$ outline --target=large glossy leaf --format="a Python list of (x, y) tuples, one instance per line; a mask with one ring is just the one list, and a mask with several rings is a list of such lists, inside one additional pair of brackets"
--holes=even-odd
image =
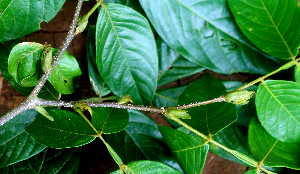
[[(182, 173), (165, 164), (159, 162), (153, 161), (134, 161), (126, 165), (136, 174), (180, 174)], [(117, 170), (111, 173), (112, 174), (119, 174), (119, 170)], [(131, 174), (132, 173), (127, 170), (129, 174)]]
[(20, 162), (16, 164), (4, 168), (0, 168), (0, 172), (3, 174), (7, 174), (18, 173), (22, 174), (33, 173), (48, 174), (52, 173), (59, 174), (76, 174), (78, 169), (81, 151), (81, 148), (72, 148), (64, 149), (60, 150), (47, 148), (41, 153), (25, 161)]
[(168, 83), (199, 72), (204, 70), (205, 68), (202, 67), (189, 61), (183, 57), (177, 52), (172, 49), (164, 42), (163, 42), (161, 38), (158, 38), (156, 41), (157, 45), (159, 62), (159, 71), (158, 82), (158, 86), (161, 86)]
[(248, 41), (235, 24), (234, 20), (227, 6), (226, 0), (188, 0), (140, 0), (140, 2), (147, 15), (160, 37), (173, 49), (189, 60), (200, 66), (203, 66), (219, 73), (230, 74), (234, 72), (244, 72), (264, 74), (279, 66), (278, 65), (261, 54), (259, 50)]
[(228, 3), (237, 23), (242, 31), (247, 37), (252, 42), (259, 48), (264, 51), (278, 58), (282, 58), (284, 59), (294, 57), (298, 54), (298, 49), (300, 45), (300, 25), (298, 21), (300, 17), (300, 10), (298, 6), (299, 2), (298, 0), (280, 0), (264, 1), (242, 0), (228, 0)]
[(300, 169), (300, 158), (299, 160), (300, 152), (299, 148), (300, 144), (298, 143), (290, 143), (282, 142), (276, 139), (267, 133), (260, 124), (258, 120), (254, 117), (251, 121), (249, 128), (248, 141), (250, 150), (254, 158), (258, 161), (264, 160), (262, 165), (272, 167), (286, 167), (296, 169)]
[(154, 105), (158, 107), (165, 107), (176, 106), (178, 103), (179, 97), (183, 92), (186, 88), (186, 86), (181, 86), (183, 87), (172, 88), (159, 91), (156, 92), (153, 101)]
[(80, 116), (76, 114), (69, 111), (56, 109), (49, 109), (48, 112), (54, 119), (54, 121), (49, 120), (40, 114), (36, 118), (33, 122), (26, 127), (26, 132), (28, 132), (33, 139), (39, 143), (54, 148), (58, 148), (77, 147), (89, 143), (95, 139), (94, 135), (96, 134), (86, 121)]
[[(11, 40), (13, 41), (1, 42), (0, 45), (0, 69), (3, 76), (9, 81), (13, 88), (14, 88), (19, 92), (26, 96), (29, 96), (33, 89), (33, 87), (21, 87), (8, 72), (8, 59), (10, 52), (14, 46), (21, 42), (21, 40)], [(53, 99), (57, 100), (59, 94), (49, 82), (46, 82), (42, 89), (41, 90), (38, 96), (39, 98), (48, 99)]]
[[(207, 135), (210, 134), (215, 134), (236, 120), (237, 118), (236, 108), (235, 105), (223, 102), (219, 103), (215, 103), (187, 109), (192, 118), (190, 119), (182, 120), (192, 127), (203, 133)], [(189, 84), (179, 99), (179, 103), (180, 105), (204, 101), (219, 97), (225, 93), (226, 93), (226, 89), (222, 83), (212, 75), (206, 73), (201, 79), (193, 82)]]
[[(73, 78), (81, 75), (81, 71), (78, 63), (75, 57), (74, 57), (70, 55), (66, 52), (64, 52), (63, 56), (62, 56), (57, 65), (52, 72), (49, 77), (48, 80), (55, 88), (59, 93), (66, 94), (70, 94), (74, 92), (73, 87)], [(58, 51), (58, 49), (53, 49), (53, 57)]]
[(19, 38), (40, 29), (40, 23), (43, 21), (49, 22), (58, 12), (64, 4), (65, 0), (50, 0), (35, 2), (37, 1), (28, 1), (16, 0), (18, 1), (10, 0), (0, 1), (0, 41), (4, 41)]
[(101, 76), (105, 82), (113, 92), (120, 97), (127, 95), (132, 96), (133, 103), (140, 104), (150, 105), (154, 95), (157, 85), (158, 65), (158, 61), (155, 42), (150, 26), (146, 19), (141, 15), (128, 7), (117, 4), (107, 4), (101, 8), (98, 18), (96, 32), (96, 50), (97, 56), (96, 60)]
[[(249, 151), (247, 137), (248, 131), (247, 127), (242, 126), (236, 123), (234, 123), (220, 131), (219, 133), (213, 136), (213, 140), (214, 140), (226, 147), (230, 149), (233, 149), (242, 153), (248, 156), (251, 156), (250, 149)], [(232, 154), (215, 145), (215, 144), (210, 143), (209, 146), (209, 151), (223, 158), (242, 164), (242, 165), (251, 166), (245, 162), (236, 157)]]
[(106, 95), (110, 93), (111, 92), (100, 76), (96, 63), (96, 39), (96, 26), (89, 26), (87, 40), (86, 46), (87, 52), (88, 69), (89, 79), (94, 90), (97, 95), (102, 95), (101, 97)]
[(191, 173), (200, 174), (204, 166), (209, 147), (208, 144), (204, 145), (205, 141), (203, 138), (191, 135), (186, 134), (180, 131), (167, 127), (159, 127), (159, 129), (163, 136), (165, 141), (169, 147), (185, 173)]
[(133, 110), (128, 110), (129, 116), (129, 121), (128, 125), (125, 130), (114, 134), (106, 134), (107, 141), (113, 148), (121, 158), (124, 163), (129, 163), (133, 161), (144, 160), (159, 161), (169, 165), (181, 171), (180, 167), (173, 157), (171, 153), (163, 142), (163, 138), (155, 122), (141, 112)]
[(257, 93), (255, 100), (257, 113), (259, 120), (268, 133), (274, 137), (282, 141), (287, 142), (300, 142), (300, 133), (299, 135), (300, 127), (300, 112), (299, 108), (300, 100), (300, 84), (293, 82), (287, 81), (273, 80), (269, 80), (260, 84), (258, 88)]
[(28, 110), (21, 113), (0, 127), (0, 167), (2, 167), (13, 164), (20, 161), (27, 159), (35, 155), (41, 151), (45, 148), (45, 146), (38, 144), (33, 140), (29, 137), (28, 133), (25, 132), (25, 128), (28, 124), (32, 122), (38, 113), (34, 110)]
[(129, 115), (127, 111), (127, 110), (115, 108), (105, 108), (102, 107), (98, 108), (93, 108), (92, 123), (94, 126), (98, 131), (102, 131), (104, 133), (115, 133), (124, 130), (128, 123), (129, 119)]
[(103, 3), (108, 3), (108, 2), (112, 3), (116, 3), (124, 5), (129, 7), (133, 9), (142, 14), (144, 13), (144, 12), (138, 0), (104, 0)]

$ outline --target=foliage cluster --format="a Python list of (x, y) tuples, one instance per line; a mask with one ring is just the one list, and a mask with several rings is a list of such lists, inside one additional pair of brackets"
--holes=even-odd
[[(0, 127), (0, 173), (76, 173), (79, 163), (81, 146), (100, 138), (120, 168), (116, 173), (201, 173), (208, 150), (222, 157), (255, 168), (245, 173), (258, 173), (262, 170), (267, 173), (279, 172), (285, 168), (300, 170), (300, 109), (300, 67), (297, 56), (300, 43), (300, 11), (297, 0), (263, 0), (259, 1), (247, 0), (147, 0), (123, 1), (119, 0), (97, 1), (89, 13), (79, 19), (75, 34), (82, 32), (86, 28), (89, 17), (97, 8), (99, 13), (96, 26), (88, 26), (87, 54), (88, 72), (91, 84), (98, 97), (68, 102), (63, 100), (65, 96), (73, 93), (76, 88), (73, 82), (82, 73), (76, 58), (64, 52), (56, 65), (58, 49), (51, 48), (45, 43), (22, 42), (17, 39), (38, 30), (41, 21), (50, 21), (64, 4), (65, 0), (56, 0), (39, 2), (6, 0), (0, 2), (0, 68), (3, 75), (16, 90), (28, 97), (25, 110)], [(246, 85), (236, 81), (220, 81), (211, 75), (204, 75), (201, 79), (184, 86), (176, 88), (157, 90), (158, 87), (204, 70), (204, 68), (222, 74), (230, 74), (240, 72), (263, 75)], [(170, 122), (174, 128), (160, 126), (138, 110), (162, 113)], [(34, 89), (47, 72), (51, 73), (35, 98)], [(278, 80), (267, 80), (268, 77), (283, 70), (289, 78)], [(86, 109), (92, 117), (89, 121), (83, 113)], [(245, 90), (255, 91), (255, 98), (251, 98), (254, 93)], [(60, 106), (71, 107), (74, 110), (66, 109)], [(113, 99), (118, 101), (106, 102)], [(295, 64), (294, 71), (290, 71)]]

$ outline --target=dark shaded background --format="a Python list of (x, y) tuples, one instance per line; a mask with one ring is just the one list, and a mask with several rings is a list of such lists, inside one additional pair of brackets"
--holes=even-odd
[[(71, 20), (72, 20), (77, 2), (76, 0), (67, 0), (63, 7), (59, 12), (55, 18), (48, 23), (44, 22), (41, 23), (41, 30), (38, 31), (22, 38), (21, 39), (25, 41), (36, 42), (43, 44), (46, 42), (56, 48), (59, 48), (62, 44), (67, 34)], [(79, 169), (77, 173), (85, 173), (83, 174), (92, 173), (106, 174), (118, 168), (118, 167), (111, 157), (103, 143), (98, 138), (95, 141), (87, 145), (83, 146)], [(84, 98), (89, 97), (96, 96), (91, 87), (88, 79), (86, 55), (86, 43), (87, 31), (86, 31), (74, 37), (74, 39), (67, 50), (69, 54), (75, 56), (79, 62), (83, 73), (81, 77), (82, 82), (83, 96)], [(209, 152), (206, 161), (202, 174), (218, 174), (222, 173), (237, 174), (243, 174), (247, 169), (247, 167), (241, 165), (221, 158)], [(27, 98), (12, 88), (7, 80), (0, 74), (0, 115), (4, 114), (7, 111), (16, 107)], [(229, 75), (231, 76), (217, 74), (207, 70), (197, 74), (165, 85), (159, 88), (168, 88), (186, 85), (192, 81), (199, 79), (205, 73), (211, 73), (219, 79), (222, 80), (237, 80), (243, 82), (249, 82), (260, 76), (256, 75), (249, 75), (240, 73)], [(159, 114), (147, 114), (156, 121), (160, 125), (170, 126), (164, 118)], [(81, 13), (82, 15), (86, 14), (96, 1), (92, 0), (84, 3)], [(89, 24), (96, 24), (97, 14), (93, 14), (89, 21)]]

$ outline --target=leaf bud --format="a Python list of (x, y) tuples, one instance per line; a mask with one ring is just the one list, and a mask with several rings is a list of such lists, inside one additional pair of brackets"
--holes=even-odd
[(237, 91), (233, 91), (226, 94), (224, 96), (226, 102), (231, 103), (238, 105), (244, 105), (248, 103), (249, 102), (248, 100), (253, 96), (255, 92), (251, 91), (243, 90), (239, 90)]

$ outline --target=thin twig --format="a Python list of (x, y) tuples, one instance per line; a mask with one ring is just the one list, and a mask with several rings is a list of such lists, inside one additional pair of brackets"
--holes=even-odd
[(47, 79), (55, 67), (65, 51), (74, 37), (74, 32), (76, 28), (77, 23), (80, 11), (82, 6), (83, 0), (79, 0), (77, 5), (72, 23), (71, 27), (65, 40), (65, 41), (56, 55), (52, 63), (52, 67), (50, 71), (44, 73), (37, 85), (36, 85), (34, 89), (25, 101), (17, 107), (9, 112), (8, 112), (1, 117), (0, 118), (0, 126), (4, 124), (22, 112), (29, 109), (34, 109), (37, 104), (39, 100), (37, 97), (41, 89), (44, 85)]

